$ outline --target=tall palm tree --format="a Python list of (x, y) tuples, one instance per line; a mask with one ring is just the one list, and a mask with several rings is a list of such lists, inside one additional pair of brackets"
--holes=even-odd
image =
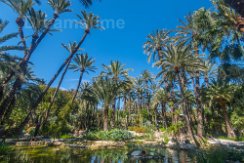
[(199, 62), (198, 58), (194, 57), (191, 53), (189, 48), (184, 46), (176, 45), (171, 44), (171, 45), (167, 47), (167, 49), (164, 54), (164, 59), (156, 63), (157, 66), (161, 66), (166, 73), (174, 73), (176, 78), (175, 80), (178, 80), (178, 82), (181, 93), (183, 99), (183, 110), (187, 124), (188, 131), (188, 135), (192, 137), (194, 140), (194, 136), (189, 115), (189, 109), (187, 103), (186, 94), (185, 96), (187, 86), (186, 85), (186, 73), (188, 73), (192, 70), (203, 68), (204, 67), (199, 64)]
[[(83, 11), (81, 12), (82, 16), (78, 15), (78, 16), (80, 20), (80, 24), (84, 26), (84, 33), (80, 41), (79, 42), (71, 52), (69, 55), (59, 68), (56, 73), (49, 82), (41, 95), (40, 95), (38, 99), (35, 103), (32, 108), (36, 108), (39, 104), (49, 89), (53, 83), (57, 78), (62, 71), (66, 67), (68, 70), (69, 64), (76, 53), (77, 53), (81, 46), (84, 42), (89, 33), (90, 33), (91, 29), (100, 29), (99, 22), (99, 18), (91, 13), (87, 13), (84, 11)], [(82, 17), (83, 15), (83, 19)]]
[(82, 81), (83, 75), (85, 73), (89, 74), (89, 72), (95, 72), (96, 68), (97, 67), (93, 66), (95, 61), (94, 59), (89, 57), (87, 53), (85, 54), (77, 54), (73, 60), (74, 61), (70, 66), (69, 68), (73, 70), (75, 71), (73, 72), (75, 72), (79, 71), (80, 75), (77, 87), (75, 91), (75, 93), (72, 99), (72, 103), (73, 103), (76, 97)]
[[(114, 83), (115, 85), (120, 84), (129, 80), (128, 77), (128, 71), (129, 73), (130, 69), (125, 69), (125, 65), (118, 61), (111, 61), (110, 65), (103, 65), (104, 71), (101, 72), (101, 76), (111, 79)], [(113, 122), (115, 125), (116, 113), (116, 106), (117, 98), (118, 94), (117, 94), (114, 96), (113, 111)], [(116, 93), (120, 93), (118, 92)]]
[[(199, 58), (200, 60), (199, 48), (203, 48), (202, 49), (204, 52), (205, 48), (209, 47), (209, 49), (213, 49), (214, 45), (209, 46), (209, 43), (213, 41), (212, 35), (208, 33), (206, 29), (212, 29), (215, 24), (215, 23), (212, 17), (212, 13), (208, 10), (201, 8), (193, 13), (193, 14), (186, 17), (186, 22), (182, 22), (182, 25), (178, 27), (178, 33), (177, 31), (176, 41), (180, 44), (188, 46), (191, 48), (194, 53), (195, 57)], [(197, 127), (198, 136), (202, 137), (204, 133), (203, 130), (203, 107), (200, 99), (200, 84), (201, 72), (197, 69), (193, 74), (195, 81), (194, 90), (195, 88), (195, 97), (197, 109), (198, 117), (198, 129)]]
[(232, 137), (235, 138), (236, 136), (236, 135), (232, 127), (228, 116), (227, 107), (228, 105), (231, 101), (233, 99), (235, 87), (231, 85), (223, 83), (224, 82), (215, 82), (208, 88), (207, 92), (207, 96), (210, 100), (211, 104), (216, 103), (218, 104), (221, 109), (222, 109), (225, 122), (226, 131), (228, 136), (228, 137)]
[[(62, 13), (68, 12), (72, 11), (69, 9), (70, 5), (70, 4), (69, 0), (49, 0), (48, 2), (50, 5), (54, 10), (53, 18), (49, 21), (45, 20), (46, 15), (41, 11), (36, 11), (32, 8), (34, 4), (31, 0), (2, 0), (2, 2), (8, 5), (14, 9), (19, 15), (19, 16), (16, 21), (18, 25), (19, 29), (19, 33), (23, 47), (25, 51), (25, 54), (23, 58), (19, 63), (20, 66), (24, 68), (26, 67), (29, 60), (35, 50), (45, 37), (50, 31), (56, 20)], [(25, 24), (25, 19), (27, 19), (33, 28), (34, 33), (32, 35), (32, 39), (31, 44), (29, 48), (27, 46), (23, 29), (23, 27)], [(8, 83), (15, 74), (13, 70), (5, 80), (4, 83)], [(39, 2), (41, 1), (37, 1), (35, 2)]]
[(162, 58), (163, 56), (162, 52), (165, 50), (166, 45), (167, 45), (170, 43), (170, 39), (169, 34), (171, 32), (164, 30), (157, 30), (156, 32), (147, 36), (147, 40), (144, 44), (144, 48), (145, 52), (148, 56), (148, 61), (150, 62), (152, 58), (154, 62)]
[[(49, 0), (50, 5), (54, 8), (55, 12), (53, 19), (50, 21), (46, 28), (42, 27), (45, 25), (44, 20), (44, 14), (40, 12), (37, 13), (32, 10), (33, 3), (32, 0), (22, 0), (20, 1), (12, 0), (1, 1), (9, 5), (16, 10), (16, 11), (19, 15), (19, 16), (16, 21), (19, 27), (19, 33), (21, 40), (25, 53), (25, 54), (21, 61), (19, 62), (19, 66), (24, 75), (26, 73), (28, 65), (28, 63), (32, 54), (36, 48), (37, 46), (49, 32), (55, 21), (59, 15), (59, 14), (70, 11), (68, 8), (70, 6), (70, 2), (66, 0)], [(8, 110), (14, 102), (14, 97), (17, 91), (21, 89), (21, 87), (24, 81), (19, 77), (17, 77), (14, 82), (12, 88), (7, 95), (5, 99), (3, 99), (0, 106), (0, 110), (3, 109)], [(32, 26), (36, 25), (34, 30), (35, 32), (33, 35), (32, 40), (32, 45), (30, 46), (31, 50), (27, 48), (26, 42), (23, 30), (24, 23), (24, 19), (23, 19), (26, 15), (28, 11), (29, 11), (31, 18), (29, 19), (32, 25)], [(3, 84), (4, 84), (8, 83), (15, 74), (16, 73), (12, 70), (6, 79)], [(40, 32), (41, 31), (42, 31), (41, 35), (37, 38), (36, 32)], [(39, 22), (37, 23), (33, 23), (33, 20)]]
[(110, 105), (113, 103), (115, 96), (117, 93), (119, 86), (119, 84), (116, 85), (111, 79), (100, 79), (94, 83), (94, 91), (98, 99), (102, 101), (103, 105), (103, 128), (105, 131), (108, 130), (108, 114)]

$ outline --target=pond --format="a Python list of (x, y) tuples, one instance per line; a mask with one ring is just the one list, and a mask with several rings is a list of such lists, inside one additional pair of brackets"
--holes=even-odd
[[(51, 163), (55, 162), (74, 163), (78, 162), (79, 163), (184, 163), (201, 162), (218, 163), (231, 162), (235, 163), (244, 161), (244, 153), (235, 151), (226, 150), (222, 148), (216, 148), (205, 151), (196, 150), (192, 151), (175, 150), (167, 149), (159, 147), (146, 147), (132, 146), (128, 146), (123, 148), (103, 149), (98, 150), (78, 149), (71, 148), (65, 147), (8, 147), (0, 150), (0, 162), (6, 162), (15, 163), (19, 162), (38, 163), (42, 163), (46, 162)], [(141, 157), (131, 155), (143, 151), (144, 155)]]

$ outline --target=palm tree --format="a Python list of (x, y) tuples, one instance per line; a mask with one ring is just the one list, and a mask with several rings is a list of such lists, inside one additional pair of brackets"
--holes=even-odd
[(204, 78), (205, 85), (208, 89), (209, 85), (209, 81), (217, 80), (216, 79), (216, 78), (218, 74), (218, 70), (216, 64), (214, 64), (209, 61), (206, 61), (203, 63), (206, 68), (204, 72), (203, 70)]
[[(8, 51), (13, 50), (23, 50), (23, 47), (16, 45), (1, 45), (4, 44), (8, 41), (18, 36), (18, 33), (13, 33), (2, 36), (0, 36), (0, 46), (1, 44), (0, 49), (0, 65), (1, 69), (0, 74), (1, 72), (0, 79), (0, 101), (1, 101), (3, 97), (4, 89), (5, 85), (2, 84), (9, 72), (10, 71), (17, 70), (13, 67), (16, 67), (16, 63), (20, 60), (18, 59), (20, 58), (12, 56), (8, 54)], [(5, 29), (8, 24), (8, 22), (0, 19), (0, 34)]]
[(228, 105), (231, 101), (233, 99), (235, 88), (233, 85), (226, 84), (222, 82), (213, 82), (213, 84), (208, 88), (207, 92), (207, 96), (210, 100), (211, 104), (215, 103), (218, 104), (221, 109), (222, 109), (225, 122), (226, 131), (228, 136), (228, 137), (232, 137), (235, 138), (236, 136), (232, 127), (228, 116), (227, 107)]
[(178, 80), (178, 82), (181, 93), (183, 100), (183, 110), (187, 124), (188, 131), (188, 135), (191, 136), (194, 140), (194, 135), (192, 130), (191, 121), (189, 117), (189, 110), (187, 104), (188, 103), (186, 97), (185, 92), (186, 94), (186, 73), (190, 73), (192, 69), (193, 70), (199, 70), (204, 67), (202, 65), (201, 67), (199, 60), (191, 54), (190, 49), (186, 47), (178, 45), (177, 46), (172, 44), (171, 45), (167, 47), (167, 49), (164, 54), (164, 59), (160, 61), (157, 62), (156, 65), (162, 67), (162, 71), (164, 71), (167, 73), (174, 73), (176, 78), (175, 80)]
[(152, 99), (152, 107), (156, 109), (155, 110), (160, 106), (161, 106), (161, 115), (163, 123), (163, 125), (166, 129), (167, 127), (166, 111), (166, 104), (168, 101), (167, 94), (164, 89), (158, 89), (155, 93)]
[[(115, 85), (120, 84), (124, 82), (129, 80), (128, 77), (128, 71), (129, 73), (130, 69), (125, 69), (125, 65), (118, 61), (111, 61), (110, 65), (106, 66), (107, 65), (103, 65), (104, 71), (101, 72), (101, 76), (107, 78), (108, 78), (113, 81)], [(114, 96), (113, 111), (113, 122), (115, 125), (116, 113), (116, 106), (117, 98), (118, 94), (117, 94)], [(120, 93), (118, 92), (116, 93)]]
[[(214, 44), (209, 45), (211, 41), (212, 43), (213, 37), (212, 39), (212, 34), (206, 33), (207, 29), (212, 29), (215, 23), (213, 19), (210, 11), (203, 8), (201, 8), (193, 13), (193, 14), (186, 17), (186, 22), (182, 22), (182, 25), (178, 27), (178, 33), (177, 31), (176, 41), (180, 44), (188, 46), (193, 50), (195, 57), (200, 58), (199, 52), (199, 48), (202, 48), (202, 50), (205, 50), (205, 48), (209, 47), (209, 49), (214, 49)], [(197, 108), (198, 118), (198, 126), (197, 133), (198, 131), (198, 136), (202, 137), (204, 132), (203, 131), (203, 107), (201, 103), (200, 92), (200, 78), (201, 72), (197, 70), (193, 73), (193, 83), (195, 77), (195, 89), (195, 99)]]
[[(68, 69), (70, 63), (72, 59), (77, 52), (80, 48), (83, 43), (90, 32), (91, 29), (98, 29), (100, 28), (99, 24), (98, 17), (93, 15), (94, 14), (90, 13), (89, 14), (84, 11), (82, 11), (82, 16), (78, 16), (80, 19), (80, 24), (85, 26), (84, 33), (84, 34), (78, 44), (73, 43), (72, 46), (74, 46), (72, 50), (71, 50), (69, 55), (59, 68), (56, 73), (49, 82), (43, 92), (39, 97), (38, 99), (33, 106), (33, 108), (36, 108), (39, 104), (53, 83), (57, 78), (64, 68)], [(66, 46), (65, 46), (66, 48), (68, 47)], [(83, 19), (82, 17), (83, 15)]]
[(141, 79), (145, 85), (144, 88), (146, 93), (147, 103), (146, 101), (147, 107), (148, 113), (150, 109), (151, 98), (150, 85), (151, 83), (152, 85), (154, 78), (152, 75), (149, 71), (145, 70), (141, 75)]
[(103, 105), (103, 128), (105, 131), (108, 130), (108, 114), (110, 105), (113, 103), (115, 96), (117, 93), (118, 89), (120, 85), (121, 84), (116, 84), (110, 79), (100, 79), (94, 83), (94, 91), (98, 99), (102, 101)]
[[(49, 21), (44, 20), (46, 16), (42, 11), (36, 11), (32, 8), (34, 4), (31, 0), (2, 0), (2, 2), (8, 5), (16, 11), (19, 15), (19, 16), (16, 21), (18, 25), (19, 29), (19, 33), (23, 47), (25, 51), (25, 54), (23, 58), (19, 63), (20, 67), (23, 67), (23, 69), (26, 67), (29, 60), (32, 54), (45, 37), (50, 31), (56, 20), (62, 13), (69, 12), (72, 10), (68, 9), (70, 6), (70, 2), (67, 0), (49, 0), (48, 2), (50, 5), (54, 10), (53, 18)], [(32, 39), (31, 44), (29, 49), (27, 45), (24, 34), (23, 27), (25, 23), (25, 18), (27, 18), (27, 19), (33, 28), (34, 33), (32, 35)], [(5, 80), (4, 83), (8, 83), (15, 74), (13, 70)], [(37, 1), (35, 2), (39, 2), (41, 1)]]
[(244, 32), (244, 20), (243, 16), (238, 13), (230, 8), (224, 1), (225, 0), (219, 0), (217, 1), (213, 1), (214, 4), (218, 10), (217, 16), (221, 26), (224, 27), (226, 27), (222, 29), (226, 31), (230, 30), (238, 32)]
[[(25, 74), (27, 70), (28, 63), (32, 54), (36, 48), (43, 39), (50, 31), (51, 28), (55, 22), (55, 21), (59, 15), (59, 14), (70, 11), (68, 8), (70, 6), (70, 2), (66, 0), (49, 0), (49, 2), (54, 9), (55, 9), (55, 13), (53, 18), (49, 23), (46, 28), (42, 27), (45, 25), (44, 20), (44, 14), (40, 12), (36, 13), (31, 9), (33, 5), (32, 0), (23, 0), (19, 1), (13, 0), (2, 0), (2, 1), (10, 6), (15, 9), (19, 16), (16, 21), (18, 25), (19, 29), (19, 33), (21, 40), (25, 53), (24, 57), (23, 58), (19, 63), (19, 67), (20, 67), (23, 74)], [(19, 77), (17, 77), (14, 82), (12, 88), (9, 92), (5, 99), (3, 99), (0, 106), (0, 111), (1, 109), (5, 109), (7, 110), (14, 102), (14, 97), (17, 91), (21, 89), (22, 84), (24, 81)], [(24, 23), (24, 19), (23, 19), (26, 15), (28, 11), (31, 15), (32, 13), (31, 18), (29, 18), (30, 23), (31, 21), (32, 26), (35, 26), (34, 31), (36, 32), (33, 34), (32, 41), (32, 45), (30, 46), (31, 50), (27, 48), (26, 42), (23, 30)], [(8, 83), (15, 74), (16, 73), (12, 70), (6, 79), (3, 83), (4, 84)], [(40, 37), (37, 38), (37, 37), (36, 33), (41, 31), (42, 32)], [(38, 23), (36, 22), (34, 21), (38, 21)]]
[(89, 74), (89, 72), (95, 72), (96, 68), (93, 65), (95, 61), (93, 58), (89, 58), (88, 54), (77, 54), (73, 60), (75, 62), (71, 64), (69, 68), (73, 70), (74, 70), (74, 72), (80, 71), (80, 75), (77, 87), (75, 91), (75, 93), (72, 99), (72, 103), (73, 103), (76, 97), (82, 81), (83, 75), (85, 73)]
[(148, 56), (148, 61), (150, 62), (152, 58), (154, 62), (162, 58), (163, 56), (162, 52), (165, 50), (166, 44), (167, 46), (170, 42), (170, 41), (169, 33), (171, 32), (164, 30), (157, 30), (156, 32), (147, 36), (147, 40), (148, 39), (144, 44), (144, 48), (145, 52)]

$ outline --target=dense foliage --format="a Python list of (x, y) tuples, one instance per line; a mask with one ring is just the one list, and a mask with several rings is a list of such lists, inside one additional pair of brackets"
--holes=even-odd
[[(1, 19), (0, 23), (0, 133), (1, 137), (9, 137), (27, 134), (34, 136), (42, 135), (44, 136), (59, 137), (66, 134), (72, 134), (77, 137), (87, 132), (87, 137), (91, 139), (114, 140), (131, 140), (132, 134), (124, 130), (130, 130), (140, 133), (147, 132), (148, 129), (165, 131), (175, 136), (184, 134), (197, 141), (196, 137), (217, 136), (227, 136), (234, 139), (244, 137), (244, 116), (243, 112), (244, 104), (244, 79), (243, 72), (244, 38), (243, 17), (222, 0), (213, 1), (214, 10), (202, 8), (187, 16), (175, 30), (160, 29), (153, 33), (148, 35), (144, 45), (144, 49), (150, 63), (158, 69), (158, 74), (153, 74), (146, 69), (138, 78), (130, 76), (131, 69), (119, 61), (113, 61), (108, 65), (104, 65), (98, 76), (94, 77), (91, 82), (82, 82), (83, 76), (96, 71), (95, 60), (87, 54), (82, 54), (80, 49), (92, 30), (100, 28), (99, 17), (83, 10), (77, 19), (84, 28), (80, 40), (62, 45), (68, 54), (65, 60), (49, 82), (45, 82), (34, 75), (32, 71), (31, 57), (35, 55), (35, 51), (44, 39), (48, 39), (48, 33), (53, 33), (52, 28), (56, 21), (61, 15), (70, 13), (71, 4), (69, 0), (48, 0), (53, 10), (53, 16), (49, 21), (45, 21), (45, 11), (36, 11), (35, 6), (41, 4), (32, 2), (32, 0), (0, 0), (1, 5), (5, 4), (14, 9), (18, 16), (16, 20), (18, 27), (13, 33), (6, 35), (3, 31), (8, 23)], [(75, 90), (64, 91), (60, 89), (65, 76), (70, 69), (80, 76)], [(32, 37), (26, 37), (23, 27), (26, 22), (32, 26)], [(80, 1), (87, 7), (91, 5), (92, 1)], [(13, 56), (12, 50), (18, 51), (22, 57)], [(54, 82), (59, 79), (57, 88), (51, 88)], [(19, 38), (15, 45), (12, 45), (15, 38)], [(97, 132), (88, 132), (102, 130)]]

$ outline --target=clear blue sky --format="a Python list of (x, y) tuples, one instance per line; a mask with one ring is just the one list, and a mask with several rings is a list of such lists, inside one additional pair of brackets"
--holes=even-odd
[[(146, 40), (146, 36), (157, 29), (167, 28), (168, 29), (174, 29), (179, 23), (179, 19), (183, 19), (185, 15), (193, 11), (202, 7), (210, 8), (211, 4), (209, 0), (102, 0), (101, 2), (95, 3), (89, 10), (96, 14), (103, 20), (112, 20), (116, 21), (121, 19), (125, 22), (124, 29), (117, 28), (113, 29), (109, 28), (102, 31), (92, 31), (91, 35), (88, 37), (84, 45), (82, 46), (89, 55), (95, 58), (98, 69), (100, 73), (102, 64), (109, 64), (111, 60), (118, 60), (125, 64), (128, 68), (132, 68), (133, 70), (130, 74), (137, 77), (143, 70), (148, 69), (155, 73), (158, 71), (147, 62), (147, 58), (143, 51), (142, 45)], [(38, 77), (43, 78), (48, 81), (56, 71), (58, 67), (64, 60), (68, 53), (61, 47), (61, 43), (67, 43), (71, 41), (78, 41), (82, 34), (82, 29), (66, 28), (60, 32), (56, 32), (51, 36), (46, 37), (45, 39), (38, 48), (31, 59), (33, 66), (33, 70)], [(10, 23), (4, 34), (12, 31), (18, 31), (14, 21), (16, 16), (13, 11), (1, 3), (0, 6), (0, 19), (9, 20)], [(72, 8), (73, 12), (65, 14), (60, 17), (61, 20), (74, 19), (76, 18), (76, 14), (83, 8), (78, 2), (78, 0), (72, 0)], [(69, 72), (64, 82), (62, 87), (68, 89), (75, 88), (77, 83), (78, 74), (71, 72)], [(51, 9), (46, 3), (47, 0), (43, 0), (42, 7), (47, 13), (50, 18), (51, 15)], [(95, 74), (85, 75), (85, 80), (90, 80)], [(30, 30), (26, 28), (26, 33), (30, 34)]]

